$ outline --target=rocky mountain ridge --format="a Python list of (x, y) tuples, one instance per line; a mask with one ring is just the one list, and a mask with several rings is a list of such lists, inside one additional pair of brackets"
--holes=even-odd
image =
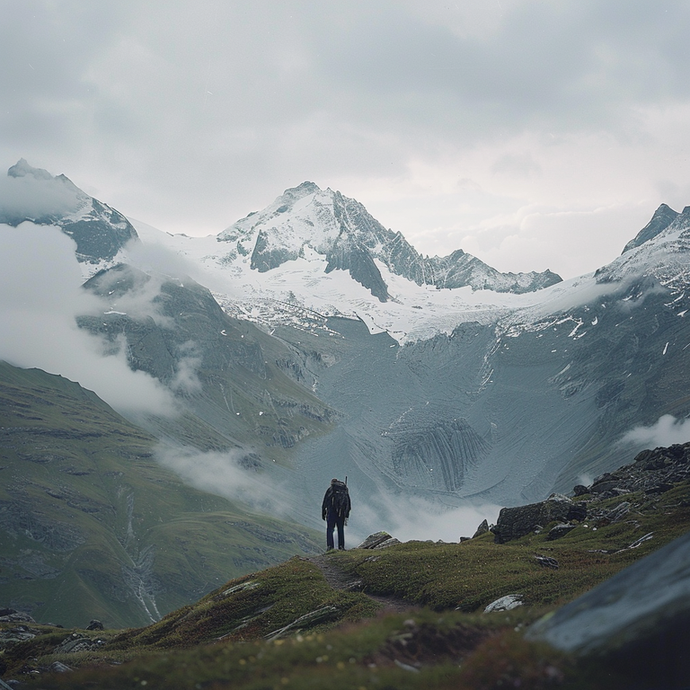
[(312, 182), (305, 182), (297, 187), (288, 189), (269, 206), (238, 221), (217, 236), (219, 241), (230, 243), (235, 247), (221, 259), (229, 265), (239, 258), (249, 256), (251, 268), (263, 273), (275, 269), (287, 261), (296, 260), (311, 251), (324, 257), (326, 274), (337, 269), (348, 271), (353, 279), (368, 289), (383, 303), (391, 298), (387, 285), (375, 261), (381, 262), (392, 273), (403, 277), (417, 284), (452, 289), (469, 286), (474, 290), (521, 293), (535, 291), (559, 282), (561, 278), (550, 271), (523, 273), (500, 273), (473, 256), (458, 250), (445, 257), (423, 257), (407, 242), (401, 233), (387, 229), (369, 214), (362, 204), (330, 189), (322, 190)]

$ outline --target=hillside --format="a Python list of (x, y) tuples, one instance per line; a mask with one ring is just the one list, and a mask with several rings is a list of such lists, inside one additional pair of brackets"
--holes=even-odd
[(225, 499), (190, 488), (154, 459), (157, 440), (119, 415), (93, 393), (64, 378), (36, 370), (24, 370), (0, 362), (0, 565), (0, 605), (26, 611), (38, 620), (82, 627), (95, 617), (110, 627), (150, 624), (169, 611), (194, 600), (227, 579), (315, 549), (314, 533), (304, 528), (259, 515)]
[[(374, 687), (409, 688), (496, 688), (501, 687), (618, 689), (651, 688), (665, 675), (664, 688), (685, 687), (679, 658), (664, 671), (652, 656), (625, 657), (625, 648), (588, 657), (568, 654), (522, 637), (539, 618), (597, 586), (632, 564), (641, 563), (690, 528), (690, 444), (641, 453), (632, 464), (585, 487), (577, 487), (573, 499), (556, 496), (546, 502), (503, 511), (497, 527), (518, 524), (518, 514), (545, 522), (507, 540), (485, 529), (458, 543), (411, 542), (379, 548), (361, 548), (312, 558), (296, 557), (278, 566), (229, 581), (194, 604), (172, 612), (157, 624), (127, 631), (63, 631), (25, 623), (23, 629), (32, 639), (5, 643), (6, 678), (18, 678), (32, 670), (64, 672), (41, 677), (41, 688), (117, 688), (144, 685), (151, 688), (261, 688), (268, 687), (331, 688)], [(663, 619), (657, 619), (652, 634), (663, 638)], [(580, 517), (564, 522), (563, 505)]]

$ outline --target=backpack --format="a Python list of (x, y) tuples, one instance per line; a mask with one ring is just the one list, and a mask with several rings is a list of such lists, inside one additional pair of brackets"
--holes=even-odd
[(347, 517), (350, 509), (350, 500), (347, 486), (342, 481), (331, 485), (332, 492), (330, 499), (330, 506), (333, 512), (342, 517)]

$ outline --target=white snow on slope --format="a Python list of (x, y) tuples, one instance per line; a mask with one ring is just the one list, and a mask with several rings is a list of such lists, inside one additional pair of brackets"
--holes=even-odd
[[(295, 190), (296, 201), (287, 192), (262, 212), (251, 214), (217, 236), (198, 238), (168, 234), (130, 218), (150, 256), (166, 254), (168, 262), (212, 291), (221, 305), (234, 316), (256, 322), (269, 330), (284, 322), (312, 331), (324, 328), (325, 317), (342, 316), (361, 319), (372, 333), (387, 332), (400, 344), (429, 338), (440, 333), (450, 334), (462, 322), (496, 323), (507, 337), (525, 330), (539, 330), (561, 322), (568, 310), (595, 302), (641, 276), (650, 276), (673, 291), (690, 283), (690, 214), (683, 213), (660, 234), (624, 254), (595, 273), (564, 281), (538, 291), (517, 294), (465, 288), (443, 289), (419, 284), (392, 273), (382, 261), (375, 260), (392, 299), (382, 303), (343, 269), (325, 273), (326, 263), (324, 248), (338, 232), (332, 212), (333, 193), (305, 183)], [(280, 231), (270, 234), (297, 257), (263, 273), (251, 268), (251, 252), (259, 228), (267, 225)], [(577, 340), (598, 323), (572, 319), (570, 337)], [(284, 211), (286, 201), (290, 202), (290, 213)], [(139, 267), (162, 269), (145, 263)]]

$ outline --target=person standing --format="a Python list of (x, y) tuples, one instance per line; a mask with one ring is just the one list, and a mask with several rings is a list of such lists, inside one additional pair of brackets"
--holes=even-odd
[(349, 516), (351, 508), (351, 503), (348, 489), (346, 483), (340, 481), (334, 478), (326, 492), (322, 504), (322, 519), (326, 521), (326, 531), (327, 551), (334, 549), (334, 539), (333, 534), (334, 530), (337, 526), (338, 538), (338, 550), (345, 550), (344, 531), (344, 527)]

